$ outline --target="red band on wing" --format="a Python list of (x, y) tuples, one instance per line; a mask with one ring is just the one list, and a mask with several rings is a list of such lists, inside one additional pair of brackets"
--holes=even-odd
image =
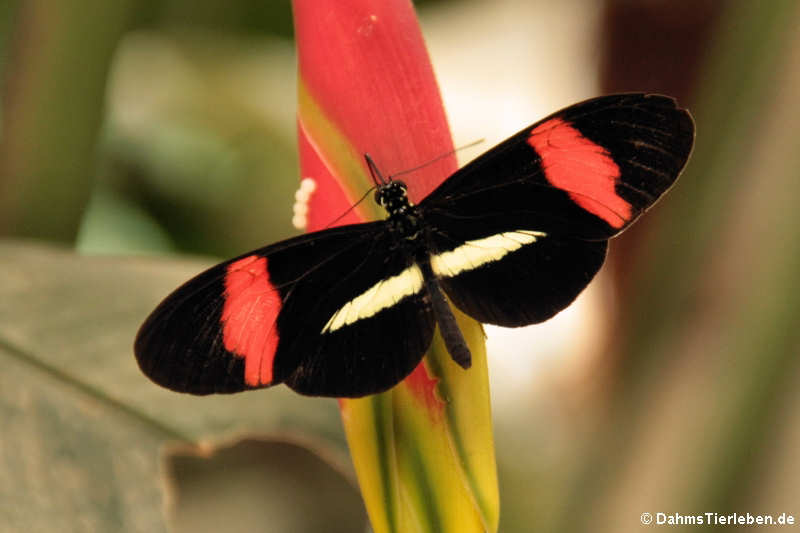
[(540, 156), (546, 179), (554, 186), (567, 192), (572, 200), (583, 209), (601, 218), (614, 228), (620, 228), (632, 218), (632, 206), (615, 192), (615, 184), (620, 176), (620, 169), (605, 149), (582, 136), (580, 132), (562, 119), (554, 118), (539, 125), (531, 131), (528, 142)]
[(253, 255), (239, 260), (229, 265), (225, 279), (225, 303), (222, 314), (224, 346), (227, 350), (245, 359), (245, 384), (254, 387), (266, 385), (272, 383), (273, 371), (273, 362), (278, 342), (278, 333), (276, 329), (276, 319), (281, 307), (281, 296), (270, 281), (267, 269), (267, 258)]

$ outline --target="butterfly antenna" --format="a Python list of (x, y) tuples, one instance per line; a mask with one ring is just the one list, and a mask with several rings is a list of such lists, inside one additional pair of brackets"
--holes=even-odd
[(325, 229), (330, 228), (347, 215), (355, 209), (360, 203), (364, 201), (367, 197), (377, 186), (373, 186), (368, 189), (360, 199), (338, 217), (325, 226)]
[(364, 157), (370, 172), (373, 181), (375, 185), (371, 187), (363, 194), (361, 198), (335, 219), (325, 226), (326, 229), (331, 227), (355, 209), (359, 204), (365, 200), (370, 193), (378, 187), (385, 185), (389, 182), (381, 173), (374, 161), (369, 154), (365, 153)]
[(401, 171), (390, 176), (390, 178), (393, 178), (413, 172), (430, 165), (440, 160), (450, 156), (464, 149), (472, 147), (485, 141), (483, 139), (479, 139), (472, 142), (453, 149), (434, 158), (425, 163), (412, 168)]
[(371, 176), (376, 186), (379, 187), (385, 185), (390, 181), (384, 178), (377, 166), (369, 154), (365, 152), (364, 156), (365, 160), (370, 171)]
[(383, 176), (373, 159), (368, 153), (363, 154), (375, 186), (369, 188), (359, 200), (339, 216), (328, 224), (326, 228), (331, 227), (355, 209), (360, 203), (364, 201), (371, 192), (377, 188), (387, 184), (395, 177), (413, 172), (451, 155), (459, 151), (476, 145), (484, 142), (484, 139), (479, 139), (470, 143), (463, 145), (438, 156), (431, 160), (423, 164), (397, 173), (392, 175), (387, 178)]

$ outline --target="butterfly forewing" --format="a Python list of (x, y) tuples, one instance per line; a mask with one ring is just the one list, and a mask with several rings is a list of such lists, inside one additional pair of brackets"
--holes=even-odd
[(420, 207), (432, 224), (469, 226), (477, 232), (487, 226), (500, 231), (528, 229), (585, 239), (607, 239), (617, 234), (629, 225), (674, 183), (687, 160), (693, 143), (693, 121), (686, 111), (677, 107), (673, 99), (659, 95), (625, 94), (596, 98), (569, 107), (526, 128), (456, 172), (421, 202)]
[(433, 257), (449, 258), (436, 271), (452, 303), (479, 321), (505, 326), (521, 326), (546, 320), (570, 304), (595, 275), (605, 258), (606, 240), (624, 230), (674, 183), (689, 156), (693, 140), (693, 124), (690, 116), (669, 98), (655, 95), (629, 94), (597, 98), (571, 106), (527, 128), (459, 170), (419, 204), (429, 232)]
[(432, 241), (438, 252), (434, 253), (432, 266), (452, 304), (480, 322), (509, 327), (517, 327), (545, 321), (569, 305), (586, 286), (602, 265), (607, 247), (607, 241), (588, 241), (567, 237), (554, 238), (543, 232), (524, 230), (508, 231), (475, 239), (458, 233), (457, 227), (446, 231), (438, 228), (432, 233)]
[(154, 381), (173, 390), (197, 394), (228, 393), (285, 382), (307, 394), (335, 396), (358, 396), (387, 389), (411, 372), (429, 345), (433, 330), (433, 320), (420, 290), (410, 290), (401, 283), (387, 284), (386, 280), (407, 273), (412, 264), (399, 250), (391, 252), (392, 244), (383, 222), (342, 227), (302, 236), (254, 251), (214, 267), (192, 279), (164, 300), (141, 327), (134, 347), (140, 367)]

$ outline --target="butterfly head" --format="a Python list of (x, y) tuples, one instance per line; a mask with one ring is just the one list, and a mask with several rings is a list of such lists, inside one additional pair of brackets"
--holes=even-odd
[(387, 183), (379, 186), (375, 194), (375, 201), (391, 214), (396, 214), (404, 212), (410, 205), (407, 195), (407, 185), (403, 182), (399, 180), (389, 180)]

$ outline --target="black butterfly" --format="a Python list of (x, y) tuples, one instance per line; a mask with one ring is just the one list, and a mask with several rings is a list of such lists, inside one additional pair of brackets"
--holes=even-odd
[(470, 367), (470, 355), (447, 301), (480, 322), (513, 327), (543, 322), (569, 305), (591, 280), (604, 261), (608, 240), (625, 229), (675, 182), (693, 147), (694, 125), (690, 115), (667, 96), (626, 94), (596, 98), (568, 107), (519, 132), (456, 172), (417, 205), (410, 204), (403, 181), (382, 178), (369, 157), (366, 163), (378, 183), (376, 200), (388, 213), (386, 220), (338, 227), (293, 238), (248, 253), (208, 269), (173, 292), (149, 316), (138, 333), (134, 349), (141, 369), (154, 381), (173, 390), (195, 394), (228, 393), (283, 383), (305, 395), (356, 397), (388, 390), (408, 375), (421, 360), (438, 325), (452, 358), (464, 368)]

